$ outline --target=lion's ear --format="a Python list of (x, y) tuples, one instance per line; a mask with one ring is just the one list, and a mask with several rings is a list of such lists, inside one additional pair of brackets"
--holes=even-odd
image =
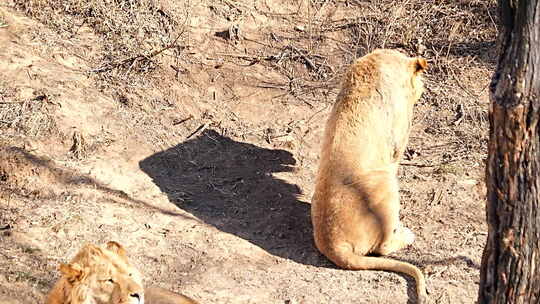
[(114, 241), (109, 241), (106, 245), (106, 249), (116, 253), (120, 256), (124, 258), (126, 258), (126, 251), (123, 246), (118, 243)]
[(426, 71), (428, 66), (427, 62), (424, 58), (418, 57), (416, 58), (415, 58), (413, 63), (414, 65), (415, 74), (421, 73)]
[(59, 267), (60, 272), (67, 278), (69, 282), (73, 282), (81, 279), (83, 275), (83, 271), (79, 265), (77, 264), (67, 264), (61, 263)]

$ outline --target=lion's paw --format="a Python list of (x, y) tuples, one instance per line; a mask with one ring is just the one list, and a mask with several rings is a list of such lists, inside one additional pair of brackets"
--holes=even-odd
[(402, 227), (402, 233), (404, 242), (408, 245), (412, 244), (414, 242), (415, 238), (415, 234), (409, 229), (405, 227)]

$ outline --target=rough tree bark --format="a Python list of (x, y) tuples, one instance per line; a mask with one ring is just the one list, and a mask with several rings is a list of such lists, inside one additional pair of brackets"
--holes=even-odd
[(478, 303), (540, 303), (540, 211), (539, 206), (540, 196), (540, 126), (538, 125), (540, 104), (540, 0), (499, 0), (500, 31), (499, 36), (499, 58), (497, 70), (494, 74), (490, 88), (491, 99), (490, 114), (490, 133), (486, 171), (486, 180), (488, 196), (487, 207), (488, 237), (482, 261), (479, 296)]

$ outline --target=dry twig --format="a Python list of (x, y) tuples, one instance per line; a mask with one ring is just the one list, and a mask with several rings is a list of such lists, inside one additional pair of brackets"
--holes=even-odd
[(128, 72), (130, 71), (133, 66), (137, 61), (142, 59), (149, 60), (167, 50), (177, 46), (176, 44), (179, 38), (183, 35), (184, 31), (178, 34), (178, 35), (173, 42), (166, 46), (149, 54), (150, 55), (141, 54), (115, 62), (106, 65), (95, 69), (90, 70), (89, 72), (94, 73), (99, 73), (111, 70), (125, 65), (129, 63), (130, 65)]

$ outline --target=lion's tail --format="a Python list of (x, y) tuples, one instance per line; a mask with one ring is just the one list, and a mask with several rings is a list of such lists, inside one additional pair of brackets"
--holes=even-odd
[(424, 303), (427, 301), (426, 282), (423, 273), (415, 266), (409, 263), (387, 258), (381, 257), (362, 256), (354, 254), (352, 251), (346, 250), (348, 251), (336, 254), (334, 253), (331, 259), (335, 264), (345, 269), (356, 270), (380, 270), (389, 271), (407, 274), (415, 279), (418, 303)]

